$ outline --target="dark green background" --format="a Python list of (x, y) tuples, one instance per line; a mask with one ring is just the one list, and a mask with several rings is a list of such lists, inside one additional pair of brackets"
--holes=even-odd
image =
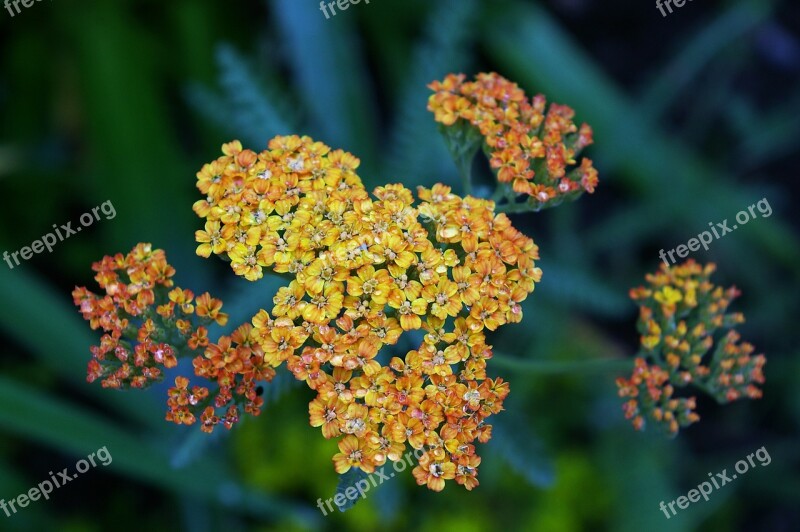
[[(0, 10), (0, 250), (14, 251), (109, 199), (118, 213), (12, 270), (0, 262), (0, 498), (11, 499), (104, 445), (114, 459), (8, 519), (0, 513), (2, 530), (517, 530), (795, 530), (800, 519), (798, 306), (800, 267), (796, 211), (800, 117), (800, 6), (790, 1), (691, 2), (664, 19), (651, 1), (371, 0), (326, 20), (314, 0), (255, 1), (41, 1), (12, 18)], [(525, 305), (524, 324), (506, 327), (490, 338), (501, 355), (489, 371), (510, 381), (512, 391), (491, 442), (481, 447), (480, 487), (470, 493), (452, 483), (439, 495), (416, 486), (408, 472), (386, 483), (346, 513), (324, 518), (314, 504), (334, 494), (337, 479), (330, 460), (336, 446), (308, 424), (307, 403), (314, 393), (281, 377), (267, 389), (264, 414), (213, 438), (163, 421), (164, 387), (144, 392), (110, 392), (84, 382), (89, 345), (97, 339), (72, 306), (70, 292), (76, 284), (93, 286), (90, 262), (147, 240), (166, 251), (181, 286), (223, 297), (233, 327), (270, 302), (275, 282), (247, 284), (219, 261), (195, 257), (194, 173), (232, 137), (259, 151), (274, 134), (304, 133), (361, 157), (360, 175), (370, 187), (387, 182), (459, 184), (455, 170), (426, 108), (427, 83), (450, 73), (494, 70), (577, 111), (577, 118), (594, 126), (596, 144), (586, 151), (601, 171), (599, 191), (571, 205), (512, 218), (540, 245), (544, 277)], [(658, 249), (670, 249), (766, 196), (773, 216), (755, 220), (692, 256), (719, 264), (716, 281), (743, 289), (733, 309), (746, 312), (743, 336), (768, 355), (764, 400), (720, 406), (705, 397), (698, 402), (702, 420), (672, 440), (634, 431), (623, 418), (613, 382), (620, 366), (591, 360), (628, 358), (637, 350), (636, 309), (626, 292), (658, 266)], [(753, 470), (668, 521), (658, 509), (659, 502), (672, 500), (764, 445), (773, 463)]]

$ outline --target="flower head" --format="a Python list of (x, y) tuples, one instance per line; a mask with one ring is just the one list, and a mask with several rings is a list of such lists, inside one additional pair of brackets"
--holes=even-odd
[(262, 278), (265, 268), (271, 268), (280, 273), (299, 273), (326, 249), (339, 240), (343, 231), (346, 235), (355, 234), (359, 228), (349, 227), (342, 215), (343, 211), (365, 200), (368, 196), (354, 170), (360, 165), (358, 159), (342, 150), (333, 151), (328, 147), (307, 137), (276, 137), (269, 142), (268, 149), (258, 153), (242, 149), (239, 140), (223, 145), (223, 155), (204, 166), (198, 174), (197, 188), (206, 196), (194, 204), (194, 211), (205, 220), (205, 229), (196, 231), (197, 254), (207, 258), (211, 253), (228, 257), (235, 273), (253, 281)]
[[(411, 190), (398, 183), (377, 187), (370, 198), (355, 172), (359, 160), (305, 137), (275, 137), (263, 153), (248, 152), (236, 141), (223, 146), (224, 155), (198, 172), (198, 187), (207, 197), (194, 205), (197, 213), (206, 219), (206, 229), (197, 233), (200, 255), (227, 254), (236, 273), (255, 281), (267, 268), (293, 276), (289, 285), (278, 290), (271, 313), (262, 310), (253, 320), (249, 350), (259, 349), (267, 366), (276, 368), (285, 362), (295, 377), (304, 381), (319, 394), (309, 405), (310, 422), (328, 438), (340, 437), (340, 452), (333, 458), (337, 473), (355, 467), (368, 471), (386, 461), (400, 459), (407, 444), (433, 454), (436, 466), (426, 469), (426, 485), (438, 490), (459, 471), (458, 482), (470, 488), (476, 486), (478, 459), (472, 441), (487, 441), (491, 430), (484, 419), (500, 410), (508, 386), (486, 382), (485, 363), (492, 356), (482, 331), (521, 320), (521, 303), (541, 277), (536, 244), (513, 227), (505, 214), (495, 214), (493, 201), (459, 196), (443, 185), (417, 189), (418, 204)], [(204, 376), (216, 378), (225, 391), (227, 380), (255, 359), (225, 338), (210, 346), (195, 365)], [(395, 345), (404, 332), (425, 327), (433, 331), (421, 346), (386, 367), (377, 356), (384, 346)], [(424, 387), (427, 381), (437, 382), (436, 388)], [(445, 436), (452, 449), (444, 453)]]
[[(93, 329), (102, 329), (104, 333), (99, 345), (91, 348), (92, 355), (86, 379), (90, 382), (100, 378), (104, 387), (117, 388), (141, 388), (163, 379), (163, 370), (177, 366), (177, 350), (191, 341), (201, 343), (206, 334), (206, 327), (213, 318), (199, 316), (194, 295), (191, 291), (173, 287), (174, 270), (167, 262), (163, 250), (153, 250), (151, 244), (139, 244), (129, 253), (106, 257), (92, 265), (98, 285), (105, 291), (105, 295), (97, 295), (83, 287), (76, 287), (72, 294), (75, 304)], [(212, 301), (209, 295), (203, 294), (202, 299)], [(217, 319), (224, 319), (225, 315), (218, 312)]]

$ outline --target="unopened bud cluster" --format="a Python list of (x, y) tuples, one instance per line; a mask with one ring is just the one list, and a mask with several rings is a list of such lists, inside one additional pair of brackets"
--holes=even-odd
[(628, 379), (620, 378), (617, 382), (620, 396), (629, 398), (622, 408), (637, 429), (643, 429), (647, 421), (663, 427), (671, 434), (677, 433), (679, 429), (699, 420), (695, 407), (695, 397), (677, 398), (673, 395), (677, 388), (693, 386), (707, 393), (720, 402), (728, 402), (743, 398), (760, 398), (763, 391), (757, 386), (764, 383), (763, 367), (766, 361), (764, 354), (754, 355), (754, 347), (747, 342), (739, 343), (740, 336), (732, 327), (745, 321), (742, 313), (726, 313), (730, 304), (740, 293), (735, 287), (724, 289), (711, 283), (710, 278), (716, 267), (712, 263), (704, 266), (690, 260), (683, 264), (671, 267), (663, 265), (657, 273), (645, 276), (648, 285), (632, 289), (629, 296), (640, 305), (638, 326), (641, 337), (641, 351), (644, 356), (637, 358), (632, 376)]

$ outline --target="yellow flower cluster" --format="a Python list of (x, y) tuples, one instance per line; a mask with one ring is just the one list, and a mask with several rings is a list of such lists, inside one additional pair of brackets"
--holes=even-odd
[[(233, 347), (227, 339), (209, 346), (204, 360), (196, 360), (195, 366), (221, 366), (241, 359), (237, 351), (258, 349), (267, 365), (277, 367), (285, 362), (296, 378), (304, 381), (319, 394), (310, 405), (310, 420), (327, 438), (342, 437), (333, 463), (340, 474), (355, 466), (369, 473), (387, 460), (400, 460), (407, 445), (424, 451), (413, 474), (419, 483), (439, 491), (450, 478), (470, 489), (475, 486), (479, 459), (471, 442), (489, 440), (491, 428), (484, 419), (501, 410), (509, 385), (485, 377), (486, 360), (493, 356), (482, 331), (522, 320), (521, 304), (542, 276), (535, 264), (539, 252), (532, 240), (513, 228), (507, 215), (494, 213), (494, 202), (471, 197), (461, 198), (444, 185), (418, 189), (419, 204), (403, 185), (378, 186), (370, 199), (355, 171), (359, 159), (304, 137), (278, 137), (269, 142), (269, 149), (256, 155), (236, 141), (223, 145), (223, 155), (198, 173), (198, 187), (207, 197), (195, 204), (195, 211), (207, 220), (205, 231), (197, 231), (198, 255), (227, 254), (236, 273), (257, 280), (266, 266), (294, 278), (274, 296), (272, 312), (262, 310), (254, 317), (245, 342)], [(380, 358), (381, 347), (397, 344), (403, 332), (425, 328), (423, 343), (403, 357)]]
[(429, 98), (428, 109), (433, 112), (436, 121), (447, 127), (457, 126), (462, 121), (478, 129), (483, 138), (492, 166), (500, 183), (511, 183), (515, 193), (529, 196), (528, 202), (536, 208), (553, 206), (565, 199), (574, 199), (584, 191), (593, 193), (598, 181), (598, 175), (589, 159), (584, 158), (579, 166), (575, 167), (577, 155), (592, 142), (592, 129), (585, 123), (578, 128), (573, 121), (574, 111), (567, 106), (552, 104), (547, 108), (545, 96), (539, 94), (529, 100), (518, 85), (495, 73), (481, 73), (472, 81), (467, 81), (463, 74), (450, 74), (444, 80), (432, 82), (429, 86), (434, 92)]
[(251, 281), (262, 278), (264, 266), (280, 273), (298, 274), (324, 251), (337, 242), (356, 242), (359, 230), (354, 219), (368, 201), (368, 195), (355, 171), (360, 162), (356, 157), (340, 150), (333, 151), (323, 144), (304, 137), (275, 137), (269, 143), (269, 149), (257, 154), (251, 150), (244, 150), (239, 140), (223, 145), (223, 156), (204, 166), (198, 173), (197, 187), (206, 198), (195, 203), (193, 209), (201, 217), (206, 219), (205, 228), (196, 232), (197, 254), (206, 258), (212, 253), (229, 257), (233, 271)]
[[(694, 398), (680, 402), (670, 399), (674, 386), (681, 387), (692, 384), (711, 395), (720, 402), (729, 402), (743, 397), (760, 398), (762, 393), (757, 385), (764, 383), (763, 367), (766, 361), (763, 355), (752, 356), (755, 348), (747, 342), (739, 344), (740, 335), (731, 328), (745, 320), (741, 313), (725, 313), (732, 300), (740, 294), (735, 287), (724, 289), (711, 283), (710, 277), (716, 268), (713, 264), (702, 266), (691, 260), (671, 268), (663, 264), (659, 272), (645, 276), (648, 286), (631, 289), (631, 298), (640, 304), (639, 328), (643, 355), (653, 363), (649, 367), (644, 358), (638, 358), (631, 380), (619, 379), (620, 396), (632, 398), (625, 404), (626, 417), (631, 418), (637, 429), (643, 428), (646, 415), (656, 422), (665, 424), (669, 432), (676, 433), (679, 426), (685, 426), (699, 419), (693, 412)], [(717, 330), (729, 330), (717, 340), (717, 347), (711, 352)], [(684, 413), (680, 416), (672, 415), (676, 409)]]

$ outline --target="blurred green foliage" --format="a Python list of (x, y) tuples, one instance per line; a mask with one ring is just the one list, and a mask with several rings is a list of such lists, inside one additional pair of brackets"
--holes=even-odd
[[(800, 127), (800, 8), (790, 1), (693, 3), (664, 20), (652, 5), (634, 7), (628, 2), (489, 0), (383, 0), (354, 6), (327, 21), (312, 0), (252, 2), (94, 0), (82, 3), (39, 3), (12, 18), (0, 11), (0, 193), (6, 201), (0, 213), (0, 250), (16, 250), (104, 201), (112, 201), (118, 214), (12, 270), (0, 266), (0, 331), (4, 340), (0, 388), (0, 498), (9, 499), (105, 444), (115, 460), (108, 468), (97, 469), (0, 523), (0, 530), (188, 529), (193, 530), (638, 530), (792, 530), (800, 520), (798, 354), (797, 324), (800, 276), (796, 202)], [(307, 424), (309, 391), (284, 374), (266, 388), (266, 412), (229, 433), (208, 436), (163, 422), (164, 386), (142, 393), (115, 393), (84, 383), (88, 348), (96, 339), (71, 305), (72, 286), (93, 284), (90, 262), (147, 240), (166, 250), (181, 285), (221, 296), (235, 326), (270, 301), (276, 282), (249, 283), (233, 278), (226, 266), (194, 256), (194, 172), (226, 141), (237, 137), (256, 150), (275, 134), (303, 133), (360, 156), (367, 186), (399, 181), (410, 187), (439, 181), (458, 186), (457, 171), (426, 109), (427, 83), (450, 72), (496, 71), (577, 111), (577, 118), (594, 126), (596, 144), (587, 150), (602, 173), (598, 192), (574, 204), (513, 220), (541, 246), (543, 281), (524, 305), (525, 324), (508, 327), (490, 339), (504, 356), (489, 371), (510, 381), (512, 391), (491, 442), (482, 448), (481, 487), (469, 493), (454, 485), (438, 495), (415, 486), (409, 471), (375, 489), (351, 510), (323, 518), (315, 502), (334, 495), (338, 479), (329, 460), (336, 447)], [(768, 355), (765, 399), (722, 406), (700, 401), (701, 422), (672, 440), (635, 432), (623, 418), (612, 381), (636, 349), (635, 309), (625, 295), (659, 264), (658, 255), (766, 196), (774, 214), (749, 223), (694, 256), (718, 263), (717, 282), (744, 290), (735, 308), (748, 316), (742, 334)], [(658, 508), (762, 445), (769, 450), (774, 464), (754, 471), (668, 521)]]

